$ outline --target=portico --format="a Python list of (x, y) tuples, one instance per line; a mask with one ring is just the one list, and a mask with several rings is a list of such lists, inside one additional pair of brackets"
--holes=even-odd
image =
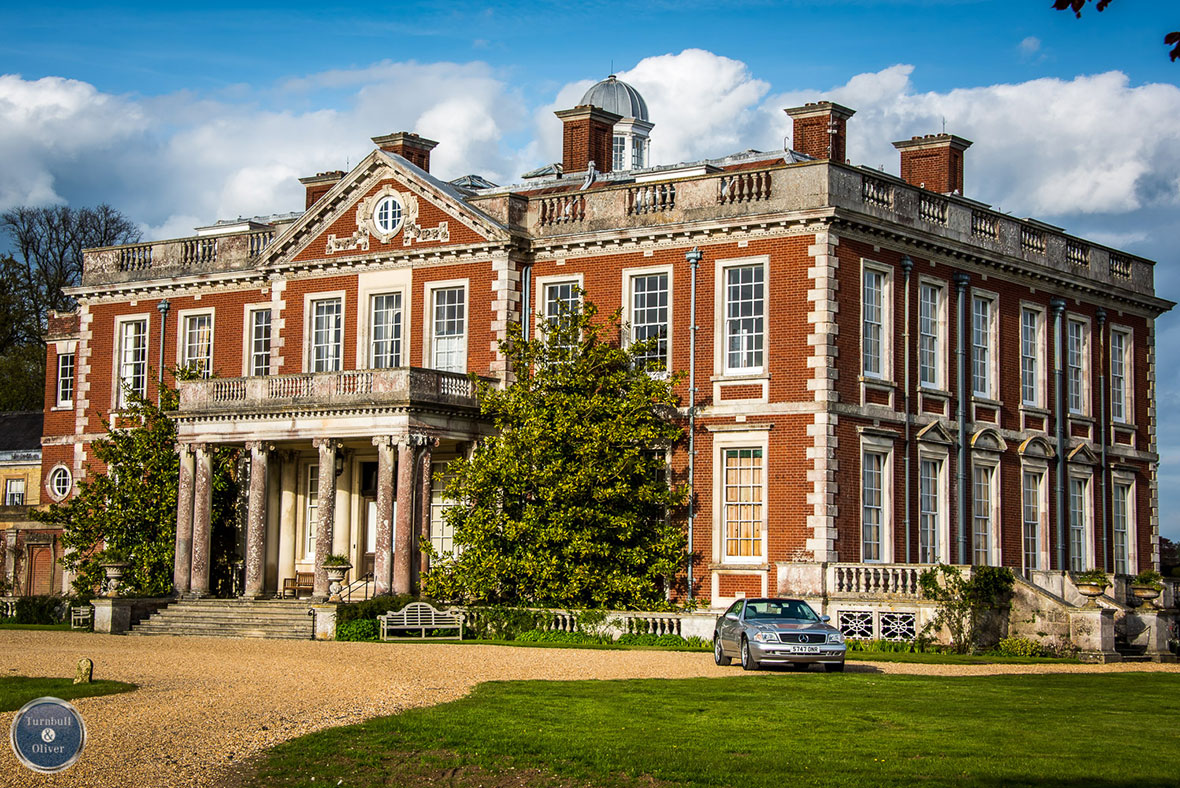
[(217, 446), (232, 445), (248, 453), (247, 512), (245, 520), (243, 596), (253, 598), (279, 594), (285, 581), (300, 572), (315, 572), (313, 598), (326, 598), (329, 592), (324, 563), (329, 554), (345, 555), (353, 565), (350, 580), (370, 578), (372, 594), (414, 592), (428, 564), (422, 541), (444, 546), (448, 538), (440, 518), (430, 516), (441, 502), (441, 492), (433, 488), (433, 475), (488, 430), (479, 416), (474, 384), (466, 376), (415, 367), (270, 377), (185, 381), (180, 383), (179, 433), (180, 471), (174, 580), (179, 595), (200, 597), (210, 595), (213, 452)]

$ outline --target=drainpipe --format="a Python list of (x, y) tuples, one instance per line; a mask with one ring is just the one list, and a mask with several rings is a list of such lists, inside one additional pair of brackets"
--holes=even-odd
[(964, 318), (969, 314), (963, 308), (970, 277), (964, 273), (958, 272), (953, 276), (957, 292), (956, 312), (956, 328), (957, 332), (956, 351), (957, 377), (957, 411), (959, 452), (957, 472), (958, 551), (959, 564), (967, 564), (966, 491), (967, 435), (965, 341)]
[(529, 338), (529, 328), (531, 321), (530, 307), (531, 275), (531, 265), (523, 265), (521, 271), (522, 304), (521, 309), (521, 324), (522, 338), (527, 341)]
[(1066, 304), (1065, 299), (1054, 298), (1049, 302), (1054, 315), (1054, 342), (1055, 350), (1054, 367), (1055, 389), (1057, 469), (1057, 497), (1055, 506), (1057, 522), (1056, 532), (1057, 540), (1057, 557), (1058, 569), (1064, 571), (1066, 558), (1064, 538), (1065, 497), (1065, 396), (1063, 384), (1062, 351), (1062, 317)]
[(915, 262), (907, 255), (902, 258), (901, 265), (904, 275), (904, 320), (903, 335), (904, 357), (904, 388), (903, 392), (904, 412), (904, 472), (905, 476), (904, 489), (905, 500), (904, 511), (905, 558), (907, 564), (911, 562), (911, 453), (910, 380), (910, 277)]
[(687, 569), (688, 599), (692, 601), (694, 594), (693, 569), (693, 539), (695, 515), (694, 463), (695, 457), (695, 415), (697, 396), (695, 373), (696, 341), (698, 328), (696, 317), (696, 296), (698, 267), (703, 255), (697, 246), (684, 255), (690, 265), (691, 275), (690, 306), (690, 348), (689, 371), (689, 410), (688, 485), (689, 489), (688, 536), (689, 559)]
[(1100, 514), (1102, 553), (1102, 570), (1106, 572), (1108, 564), (1106, 484), (1107, 462), (1106, 454), (1107, 448), (1107, 416), (1105, 370), (1106, 366), (1105, 335), (1105, 328), (1107, 315), (1105, 309), (1099, 307), (1095, 313), (1098, 325), (1099, 353), (1099, 373), (1100, 408), (1098, 420), (1100, 447)]
[(163, 377), (164, 371), (164, 359), (167, 315), (170, 309), (170, 303), (166, 298), (158, 302), (157, 307), (160, 314), (160, 330), (157, 397), (158, 406), (162, 400)]

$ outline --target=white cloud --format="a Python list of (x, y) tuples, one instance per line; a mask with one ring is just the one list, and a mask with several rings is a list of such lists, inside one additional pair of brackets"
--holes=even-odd
[(1041, 42), (1039, 38), (1032, 36), (1028, 36), (1021, 41), (1018, 47), (1022, 55), (1027, 57), (1036, 54), (1041, 48)]

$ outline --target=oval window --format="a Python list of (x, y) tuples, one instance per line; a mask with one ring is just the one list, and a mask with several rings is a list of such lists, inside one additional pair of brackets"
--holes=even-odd
[(62, 500), (70, 493), (72, 485), (72, 476), (69, 470), (63, 466), (59, 466), (52, 471), (49, 481), (50, 492), (56, 500)]
[(373, 217), (374, 224), (380, 233), (384, 235), (393, 235), (399, 230), (403, 220), (403, 210), (401, 202), (396, 196), (389, 195), (380, 199), (374, 208)]

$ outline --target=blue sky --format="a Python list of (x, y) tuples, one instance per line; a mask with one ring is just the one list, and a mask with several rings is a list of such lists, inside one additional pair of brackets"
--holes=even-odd
[[(945, 129), (976, 141), (967, 155), (966, 195), (1159, 261), (1156, 280), (1159, 295), (1180, 301), (1180, 221), (1180, 62), (1170, 63), (1162, 36), (1180, 28), (1180, 3), (1115, 0), (1101, 15), (1088, 6), (1081, 19), (1051, 9), (1051, 0), (1008, 2), (917, 0), (614, 3), (580, 2), (461, 4), (140, 3), (136, 4), (11, 3), (0, 6), (0, 210), (31, 203), (113, 204), (142, 224), (148, 237), (180, 236), (216, 218), (287, 211), (302, 206), (298, 176), (354, 163), (370, 149), (369, 136), (406, 129), (438, 139), (432, 169), (446, 178), (476, 171), (502, 183), (559, 156), (559, 125), (551, 111), (571, 106), (587, 86), (613, 69), (645, 93), (655, 122), (652, 156), (657, 163), (781, 146), (790, 126), (781, 108), (821, 97), (839, 101), (859, 111), (849, 125), (849, 156), (856, 162), (898, 171), (892, 140)], [(1162, 530), (1180, 540), (1180, 315), (1159, 321)]]

